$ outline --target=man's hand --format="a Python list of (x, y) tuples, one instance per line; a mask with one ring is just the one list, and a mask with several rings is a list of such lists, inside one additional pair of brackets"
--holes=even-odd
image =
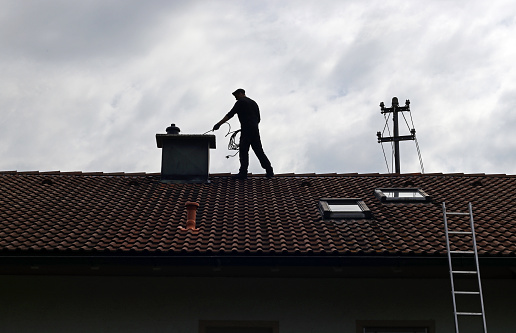
[(219, 129), (221, 125), (218, 123), (214, 125), (213, 130), (214, 131), (218, 130)]

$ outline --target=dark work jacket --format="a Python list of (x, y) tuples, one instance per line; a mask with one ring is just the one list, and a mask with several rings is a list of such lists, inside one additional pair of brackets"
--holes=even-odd
[(236, 101), (236, 102), (232, 109), (228, 112), (227, 117), (232, 118), (237, 113), (241, 126), (242, 134), (253, 133), (258, 132), (258, 125), (260, 121), (260, 115), (259, 108), (256, 102), (248, 97), (245, 97)]

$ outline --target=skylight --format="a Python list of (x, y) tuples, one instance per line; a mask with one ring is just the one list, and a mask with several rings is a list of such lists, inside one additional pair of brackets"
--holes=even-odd
[(332, 212), (348, 212), (346, 211), (353, 212), (362, 212), (362, 211), (358, 204), (328, 204), (329, 207)]
[(319, 200), (319, 208), (322, 214), (324, 219), (334, 219), (357, 218), (368, 218), (371, 216), (371, 212), (366, 205), (361, 199), (343, 198), (324, 198)]
[(389, 190), (382, 190), (383, 194), (388, 198), (424, 198), (424, 196), (418, 191), (409, 191)]
[(380, 201), (385, 202), (426, 202), (431, 201), (431, 197), (427, 194), (421, 189), (417, 188), (381, 188), (379, 189), (375, 189), (375, 195)]

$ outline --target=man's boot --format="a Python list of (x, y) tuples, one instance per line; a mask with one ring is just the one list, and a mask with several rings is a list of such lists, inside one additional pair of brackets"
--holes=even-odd
[(240, 172), (236, 174), (231, 176), (231, 178), (236, 179), (243, 180), (247, 179), (247, 173), (240, 173)]
[(266, 170), (266, 177), (269, 179), (273, 177), (274, 175), (274, 173), (272, 167), (271, 168)]

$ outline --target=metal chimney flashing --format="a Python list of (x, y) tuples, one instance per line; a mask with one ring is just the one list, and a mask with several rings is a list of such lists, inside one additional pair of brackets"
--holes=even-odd
[(162, 149), (161, 181), (167, 183), (207, 183), (209, 174), (209, 149), (214, 149), (216, 146), (215, 135), (185, 134), (156, 134), (157, 147)]

